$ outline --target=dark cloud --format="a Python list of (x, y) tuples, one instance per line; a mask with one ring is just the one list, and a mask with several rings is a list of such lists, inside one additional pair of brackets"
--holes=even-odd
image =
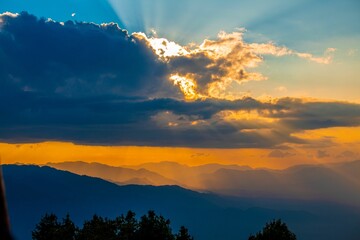
[(154, 96), (165, 89), (168, 93), (171, 89), (171, 85), (166, 79), (166, 66), (158, 60), (153, 51), (113, 23), (99, 25), (91, 23), (74, 22), (70, 21), (61, 23), (39, 18), (24, 12), (15, 17), (9, 14), (1, 14), (0, 33), (0, 60), (1, 92), (12, 90), (37, 92), (44, 95), (57, 95), (70, 96), (116, 94), (125, 95)]
[[(265, 137), (255, 132), (240, 132), (241, 128), (255, 128), (251, 124), (244, 122), (240, 128), (220, 118), (216, 118), (216, 114), (224, 110), (254, 109), (272, 107), (252, 99), (246, 99), (234, 101), (218, 100), (211, 100), (188, 102), (172, 99), (157, 99), (149, 100), (137, 98), (113, 97), (115, 96), (78, 98), (58, 97), (46, 97), (38, 96), (32, 92), (25, 92), (17, 95), (1, 95), (2, 99), (12, 103), (11, 105), (1, 100), (0, 110), (2, 117), (0, 121), (0, 136), (3, 141), (26, 141), (63, 140), (97, 144), (113, 144), (173, 146), (224, 147), (253, 147), (269, 146), (282, 141), (283, 137), (288, 137), (275, 132), (271, 133), (273, 137), (273, 142), (269, 142)], [(170, 113), (175, 116), (175, 120), (182, 124), (178, 126), (169, 126), (170, 119), (166, 116), (163, 120), (160, 115)], [(195, 120), (205, 122), (198, 125), (192, 125)]]
[[(252, 98), (245, 98), (232, 101), (212, 98), (193, 101), (182, 101), (178, 88), (168, 81), (169, 69), (193, 68), (194, 74), (199, 66), (208, 66), (209, 62), (199, 55), (195, 62), (182, 56), (169, 62), (161, 61), (149, 46), (121, 29), (115, 24), (76, 23), (72, 22), (61, 23), (38, 18), (26, 13), (15, 16), (10, 14), (0, 14), (0, 141), (13, 142), (57, 140), (91, 144), (165, 146), (204, 147), (224, 148), (261, 147), (271, 148), (286, 143), (306, 144), (304, 140), (295, 137), (291, 134), (302, 130), (341, 126), (359, 126), (360, 105), (356, 104), (332, 102), (305, 102), (298, 99), (281, 99), (276, 102), (265, 103)], [(246, 112), (256, 112), (259, 118), (249, 119), (241, 117)], [(240, 117), (232, 119), (225, 116), (228, 111)]]
[(277, 118), (281, 119), (281, 124), (291, 129), (299, 129), (307, 130), (340, 126), (360, 126), (360, 105), (355, 103), (339, 102), (318, 102), (310, 101), (308, 102), (300, 99), (288, 98), (278, 99), (276, 104), (282, 107), (285, 110), (279, 111), (272, 111), (265, 115), (272, 118)]

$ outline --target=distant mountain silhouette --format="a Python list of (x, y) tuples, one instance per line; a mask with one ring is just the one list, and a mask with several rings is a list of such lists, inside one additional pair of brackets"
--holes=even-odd
[(147, 163), (136, 166), (132, 166), (132, 167), (137, 169), (142, 168), (150, 170), (156, 172), (160, 173), (164, 175), (168, 174), (168, 177), (177, 178), (173, 176), (176, 176), (180, 174), (178, 172), (181, 168), (181, 172), (186, 171), (192, 171), (198, 174), (211, 173), (216, 171), (220, 169), (244, 170), (249, 170), (253, 169), (247, 166), (231, 165), (216, 164), (216, 163), (211, 164), (207, 164), (196, 166), (192, 166), (192, 167), (184, 164), (180, 164), (175, 162), (165, 161), (162, 162), (154, 163)]
[(269, 170), (255, 170), (242, 171), (225, 169), (221, 169), (211, 174), (204, 174), (200, 176), (202, 186), (206, 189), (210, 191), (222, 194), (246, 197), (268, 198), (300, 199), (333, 201), (339, 203), (352, 205), (360, 207), (360, 161), (347, 163), (326, 165), (308, 165), (292, 167), (281, 171)]
[(193, 189), (204, 190), (201, 184), (201, 179), (198, 177), (204, 174), (210, 174), (220, 169), (248, 170), (252, 168), (244, 166), (232, 165), (210, 164), (192, 167), (174, 162), (169, 162), (149, 163), (133, 166), (129, 166), (115, 167), (97, 163), (87, 163), (78, 161), (80, 162), (47, 163), (46, 165), (60, 170), (64, 170), (81, 175), (97, 177), (122, 185), (127, 184), (150, 185), (158, 186), (165, 185), (176, 185)]
[(147, 163), (136, 166), (114, 167), (96, 163), (70, 162), (53, 164), (49, 163), (48, 165), (62, 170), (66, 170), (77, 174), (98, 177), (122, 185), (130, 184), (145, 185), (176, 185), (195, 190), (205, 192), (211, 191), (218, 194), (254, 198), (262, 198), (316, 200), (334, 201), (339, 203), (360, 206), (360, 191), (358, 191), (360, 184), (360, 161), (349, 162), (324, 165), (301, 165), (282, 170), (258, 169), (254, 169), (244, 166), (232, 165), (210, 164), (192, 167), (174, 162)]
[[(119, 186), (101, 179), (78, 175), (68, 172), (57, 170), (49, 167), (5, 165), (3, 170), (7, 192), (9, 209), (13, 231), (17, 239), (24, 240), (30, 239), (30, 233), (42, 215), (50, 211), (62, 217), (68, 212), (76, 223), (81, 226), (83, 219), (89, 219), (94, 214), (112, 218), (130, 209), (141, 215), (152, 209), (172, 220), (172, 225), (175, 231), (181, 225), (186, 225), (197, 240), (227, 240), (246, 239), (251, 233), (255, 233), (267, 222), (272, 219), (280, 218), (287, 222), (289, 227), (296, 233), (300, 240), (333, 240), (338, 239), (357, 240), (360, 235), (358, 227), (360, 222), (360, 214), (353, 209), (349, 209), (334, 205), (327, 207), (326, 215), (313, 214), (303, 211), (283, 210), (279, 209), (273, 210), (257, 207), (246, 208), (246, 200), (231, 198), (225, 198), (210, 194), (204, 194), (188, 190), (175, 186), (156, 187), (152, 186)], [(306, 209), (306, 203), (301, 203), (302, 205), (301, 209)], [(319, 202), (319, 206), (324, 204)], [(332, 213), (336, 209), (336, 213)]]
[(76, 174), (97, 177), (117, 183), (121, 185), (133, 184), (142, 185), (152, 185), (156, 186), (165, 185), (180, 185), (180, 183), (162, 176), (157, 173), (141, 168), (136, 170), (122, 167), (115, 167), (97, 163), (87, 163), (79, 161), (77, 162), (49, 163), (45, 164), (56, 169), (69, 171)]

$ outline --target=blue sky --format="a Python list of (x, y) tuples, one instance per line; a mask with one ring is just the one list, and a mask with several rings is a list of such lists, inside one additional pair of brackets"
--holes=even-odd
[[(252, 37), (260, 39), (268, 39), (292, 47), (301, 47), (317, 41), (329, 41), (334, 38), (360, 35), (360, 2), (356, 0), (321, 0), (317, 1), (305, 0), (295, 1), (275, 0), (271, 1), (259, 0), (248, 0), (242, 1), (234, 0), (218, 1), (198, 0), (194, 1), (188, 0), (177, 1), (173, 0), (94, 0), (90, 1), (84, 0), (70, 0), (58, 1), (36, 0), (27, 1), (19, 0), (6, 0), (0, 2), (0, 12), (9, 11), (14, 12), (27, 11), (37, 16), (49, 17), (59, 21), (74, 20), (95, 22), (99, 23), (114, 21), (131, 32), (136, 31), (148, 32), (150, 28), (154, 28), (161, 35), (176, 41), (201, 41), (206, 37), (214, 37), (219, 30), (231, 31), (238, 27), (244, 27), (250, 31)], [(75, 18), (70, 15), (76, 13)]]

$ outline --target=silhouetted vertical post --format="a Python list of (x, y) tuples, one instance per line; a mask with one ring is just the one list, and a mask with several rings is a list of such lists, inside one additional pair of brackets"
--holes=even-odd
[(0, 205), (0, 239), (6, 240), (10, 240), (12, 239), (10, 231), (10, 225), (9, 220), (5, 195), (5, 189), (3, 175), (2, 171), (2, 167), (1, 158), (0, 159)]

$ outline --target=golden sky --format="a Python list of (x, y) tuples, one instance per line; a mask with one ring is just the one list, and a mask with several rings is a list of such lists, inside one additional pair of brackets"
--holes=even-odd
[(171, 161), (193, 166), (211, 163), (230, 164), (245, 165), (256, 168), (262, 167), (280, 169), (299, 164), (328, 163), (354, 160), (360, 157), (360, 152), (355, 150), (360, 149), (360, 127), (354, 128), (335, 128), (306, 131), (298, 135), (303, 138), (308, 140), (331, 139), (332, 143), (325, 142), (316, 144), (322, 144), (325, 146), (299, 146), (293, 145), (283, 149), (262, 149), (258, 148), (226, 149), (190, 148), (162, 147), (109, 146), (76, 145), (68, 142), (51, 142), (16, 144), (0, 143), (0, 154), (3, 164), (19, 163), (28, 164), (45, 164), (49, 162), (57, 163), (58, 162), (73, 161), (96, 162), (114, 166), (135, 165), (151, 162)]

